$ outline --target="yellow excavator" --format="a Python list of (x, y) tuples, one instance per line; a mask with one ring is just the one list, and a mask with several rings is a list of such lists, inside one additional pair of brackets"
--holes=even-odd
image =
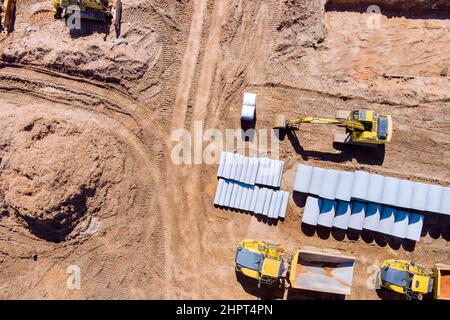
[(0, 0), (0, 31), (5, 31), (9, 33), (13, 31), (15, 15), (16, 5), (16, 0)]
[(105, 23), (109, 23), (113, 19), (116, 25), (120, 22), (122, 7), (121, 0), (53, 0), (53, 6), (56, 18), (62, 18), (67, 19), (71, 15), (75, 13), (74, 9), (79, 13), (80, 20), (86, 20), (97, 21)]
[(370, 110), (355, 110), (351, 112), (339, 110), (334, 119), (309, 117), (291, 119), (287, 121), (285, 116), (279, 114), (275, 116), (275, 120), (274, 129), (285, 130), (298, 130), (301, 123), (333, 125), (345, 128), (345, 133), (336, 134), (334, 138), (334, 143), (353, 144), (364, 146), (370, 146), (383, 145), (391, 141), (393, 128), (391, 116), (379, 114)]

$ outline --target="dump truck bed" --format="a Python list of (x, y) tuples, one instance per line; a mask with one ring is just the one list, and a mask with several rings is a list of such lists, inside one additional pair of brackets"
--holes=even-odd
[(450, 266), (446, 265), (442, 265), (438, 264), (439, 265), (436, 265), (434, 270), (435, 276), (435, 297), (436, 299), (445, 300), (450, 300)]
[(292, 287), (297, 289), (301, 289), (347, 295), (351, 294), (352, 281), (355, 258), (353, 257), (343, 256), (305, 250), (299, 250), (293, 258), (291, 268), (289, 279)]

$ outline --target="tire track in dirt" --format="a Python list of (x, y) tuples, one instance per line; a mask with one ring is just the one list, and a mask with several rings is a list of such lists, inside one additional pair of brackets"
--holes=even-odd
[(248, 73), (249, 77), (256, 79), (260, 78), (264, 78), (267, 76), (268, 72), (266, 67), (269, 62), (266, 58), (267, 53), (269, 52), (265, 36), (268, 28), (268, 23), (270, 19), (268, 6), (266, 3), (262, 3), (258, 9), (256, 17), (256, 27), (255, 36), (252, 42), (252, 67), (250, 71), (253, 71)]
[(219, 57), (221, 57), (220, 52), (220, 36), (223, 24), (224, 24), (228, 7), (228, 1), (216, 1), (214, 10), (212, 16), (211, 28), (209, 34), (201, 69), (200, 77), (198, 83), (197, 93), (193, 113), (193, 120), (203, 120), (207, 112), (207, 108), (211, 86), (216, 73), (216, 69)]
[(267, 58), (268, 46), (268, 40), (266, 36), (266, 31), (269, 27), (270, 20), (269, 9), (269, 5), (263, 2), (257, 3), (250, 3), (243, 1), (234, 3), (236, 7), (229, 5), (229, 10), (236, 10), (237, 7), (245, 6), (245, 13), (233, 13), (239, 17), (239, 28), (235, 30), (230, 41), (232, 55), (227, 55), (227, 51), (225, 51), (224, 62), (219, 64), (218, 71), (222, 77), (233, 78), (236, 80), (226, 84), (227, 88), (225, 89), (216, 90), (216, 96), (221, 97), (218, 105), (208, 110), (208, 121), (213, 127), (217, 127), (224, 118), (229, 118), (229, 103), (238, 99), (236, 95), (241, 95), (242, 91), (248, 87), (248, 82), (261, 82), (262, 80), (255, 81), (265, 73), (269, 62)]
[[(91, 278), (90, 290), (84, 291), (85, 298), (131, 298), (126, 289), (131, 287), (131, 293), (135, 290), (140, 298), (164, 298), (172, 287), (163, 281), (171, 282), (171, 271), (179, 262), (167, 258), (172, 256), (165, 232), (169, 227), (166, 222), (171, 222), (168, 217), (178, 212), (171, 201), (173, 197), (170, 188), (172, 181), (171, 172), (166, 171), (168, 164), (166, 156), (169, 152), (166, 144), (168, 127), (161, 119), (161, 115), (147, 110), (152, 101), (145, 106), (118, 87), (29, 66), (9, 66), (1, 65), (0, 70), (0, 92), (21, 97), (59, 103), (62, 108), (77, 108), (104, 115), (123, 122), (131, 139), (137, 142), (139, 148), (144, 148), (145, 154), (140, 157), (136, 169), (140, 171), (136, 178), (137, 184), (130, 192), (135, 192), (132, 208), (126, 212), (121, 212), (115, 217), (108, 217), (105, 222), (104, 236), (91, 238), (91, 244), (77, 246), (70, 250), (66, 248), (53, 252), (50, 245), (45, 245), (34, 239), (27, 239), (23, 243), (32, 243), (46, 248), (39, 252), (39, 260), (48, 258), (50, 262), (58, 261), (54, 267), (42, 268), (40, 279), (44, 279), (41, 286), (39, 279), (29, 284), (26, 289), (30, 298), (40, 295), (35, 289), (38, 283), (41, 288), (51, 281), (51, 275), (62, 270), (65, 262), (79, 259), (87, 250), (92, 253), (82, 261), (82, 269), (92, 274), (92, 270), (98, 270)], [(68, 293), (58, 284), (52, 292), (53, 297), (74, 297), (72, 293)], [(25, 251), (24, 259), (31, 259), (28, 253), (34, 248), (30, 245)], [(138, 256), (129, 261), (129, 250)], [(157, 186), (158, 200), (153, 197)], [(18, 234), (16, 238), (26, 238), (26, 235)], [(129, 239), (125, 245), (122, 239)], [(201, 33), (197, 37), (201, 42)], [(13, 256), (11, 260), (20, 259)]]
[(176, 99), (173, 112), (172, 123), (172, 130), (184, 127), (188, 102), (194, 74), (200, 49), (201, 41), (201, 36), (208, 0), (195, 0), (193, 4), (194, 8), (194, 12), (191, 19), (191, 26), (187, 45), (180, 72), (179, 80), (176, 95)]
[[(165, 241), (162, 215), (169, 213), (166, 201), (154, 201), (154, 186), (159, 184), (158, 194), (165, 196), (164, 182), (159, 173), (157, 161), (151, 147), (158, 144), (163, 151), (164, 143), (158, 143), (162, 130), (158, 130), (157, 123), (151, 124), (149, 118), (141, 116), (138, 104), (123, 94), (114, 90), (110, 90), (97, 85), (28, 70), (17, 72), (17, 68), (2, 68), (0, 72), (0, 91), (5, 92), (5, 96), (21, 94), (24, 100), (32, 101), (37, 97), (44, 100), (87, 110), (93, 114), (98, 113), (114, 118), (113, 113), (126, 115), (136, 122), (136, 127), (142, 129), (134, 132), (126, 127), (131, 123), (127, 118), (119, 117), (125, 127), (116, 128), (115, 133), (123, 138), (122, 142), (127, 154), (135, 160), (135, 165), (141, 171), (136, 180), (137, 186), (131, 208), (124, 214), (118, 214), (113, 221), (104, 222), (109, 226), (106, 237), (93, 238), (89, 243), (81, 245), (69, 253), (66, 248), (52, 248), (50, 244), (40, 242), (34, 239), (25, 240), (25, 243), (35, 243), (40, 259), (60, 260), (53, 268), (47, 268), (40, 273), (45, 285), (53, 281), (51, 275), (55, 273), (60, 274), (65, 262), (78, 260), (87, 249), (100, 245), (100, 249), (94, 252), (108, 268), (103, 268), (99, 277), (86, 284), (85, 297), (122, 298), (131, 297), (135, 287), (143, 298), (163, 298), (165, 293), (162, 283), (165, 279)], [(134, 245), (133, 251), (141, 255), (136, 262), (130, 261), (126, 268), (119, 267), (115, 260), (126, 257), (125, 246)], [(27, 286), (30, 290), (27, 296), (32, 298), (39, 294), (33, 289), (41, 286), (36, 278)], [(63, 291), (63, 287), (58, 284), (51, 296), (55, 297), (73, 297), (73, 295)], [(142, 274), (156, 275), (152, 282), (140, 281)], [(94, 265), (89, 259), (86, 264), (81, 261), (82, 270), (91, 270)], [(123, 275), (116, 287), (118, 280), (111, 276), (118, 273)], [(14, 238), (19, 239), (27, 236), (14, 232)], [(121, 239), (130, 239), (130, 243), (124, 245)], [(100, 125), (108, 130), (108, 125), (101, 122)], [(31, 247), (23, 253), (30, 252)], [(26, 255), (25, 259), (32, 259)]]
[[(176, 165), (169, 159), (164, 163), (165, 168), (161, 170), (161, 183), (172, 186), (170, 198), (164, 197), (159, 198), (174, 199), (179, 200), (179, 211), (164, 217), (169, 220), (168, 226), (165, 230), (165, 235), (168, 240), (167, 256), (166, 263), (166, 281), (170, 283), (171, 291), (167, 293), (166, 298), (174, 299), (192, 297), (199, 291), (197, 278), (199, 274), (188, 270), (199, 270), (197, 262), (201, 260), (197, 248), (198, 240), (192, 236), (199, 234), (196, 219), (191, 219), (191, 212), (189, 208), (187, 197), (188, 189), (192, 192), (198, 192), (186, 184), (188, 178), (186, 165)], [(207, 1), (200, 0), (193, 3), (194, 12), (191, 18), (191, 28), (185, 54), (181, 67), (175, 104), (173, 109), (172, 124), (172, 130), (184, 128), (188, 109), (189, 98), (200, 52), (200, 47), (202, 40), (201, 35), (207, 7)], [(173, 174), (165, 174), (169, 172)]]
[[(99, 83), (90, 81), (83, 79), (47, 71), (33, 68), (26, 68), (19, 66), (8, 66), (0, 68), (0, 76), (3, 78), (11, 77), (10, 78), (24, 79), (21, 81), (36, 82), (48, 82), (48, 85), (54, 84), (63, 87), (67, 90), (86, 90), (86, 93), (90, 93), (103, 98), (105, 100), (111, 101), (111, 105), (119, 104), (128, 109), (128, 111), (135, 111), (138, 107), (138, 105), (124, 93), (109, 87), (102, 87)], [(55, 79), (59, 79), (56, 81), (52, 81)]]
[[(222, 27), (225, 22), (228, 4), (226, 1), (216, 1), (213, 5), (212, 12), (209, 12), (210, 19), (209, 24), (208, 39), (201, 38), (204, 21), (198, 18), (206, 19), (207, 1), (197, 1), (194, 5), (194, 11), (189, 39), (180, 73), (180, 77), (172, 121), (172, 129), (183, 128), (191, 128), (191, 120), (204, 120), (207, 114), (210, 90), (214, 79), (216, 66), (220, 57), (220, 38)], [(176, 187), (173, 188), (174, 198), (182, 200), (182, 209), (183, 215), (182, 219), (174, 215), (168, 237), (173, 246), (177, 244), (186, 243), (194, 244), (194, 248), (188, 252), (175, 249), (178, 262), (183, 260), (183, 265), (178, 264), (175, 269), (167, 259), (167, 267), (172, 269), (173, 287), (190, 288), (171, 295), (176, 298), (199, 296), (199, 292), (202, 292), (202, 273), (201, 263), (204, 252), (202, 239), (204, 235), (204, 213), (203, 198), (201, 188), (201, 167), (183, 166), (174, 168), (174, 164), (167, 164), (170, 169), (167, 171), (178, 172), (182, 176), (172, 181)], [(191, 92), (196, 92), (192, 116), (187, 123), (187, 105)], [(193, 85), (199, 57), (201, 51), (203, 52), (200, 70), (199, 79), (196, 83), (196, 90), (191, 90)], [(186, 274), (186, 269), (200, 271), (196, 273)], [(205, 48), (200, 47), (204, 41)], [(189, 286), (184, 285), (185, 281)]]
[(99, 105), (130, 118), (129, 125), (142, 141), (141, 131), (138, 122), (142, 121), (146, 128), (152, 128), (151, 134), (162, 141), (166, 137), (162, 126), (156, 115), (153, 114), (140, 112), (140, 107), (137, 102), (120, 91), (108, 87), (103, 87), (98, 84), (85, 81), (79, 81), (77, 78), (62, 76), (52, 73), (43, 73), (37, 70), (32, 70), (20, 68), (20, 74), (17, 68), (4, 67), (0, 69), (0, 90), (11, 91), (21, 91), (59, 103), (74, 104), (78, 99), (87, 105)]
[[(221, 57), (220, 52), (220, 38), (222, 27), (225, 22), (228, 6), (228, 1), (215, 1), (213, 10), (211, 17), (210, 27), (207, 40), (197, 87), (192, 118), (193, 121), (202, 121), (205, 125), (207, 116), (209, 114), (208, 109), (209, 96), (213, 82), (218, 61)], [(194, 223), (194, 227), (198, 236), (196, 240), (198, 247), (195, 251), (196, 259), (196, 269), (199, 270), (197, 277), (196, 285), (202, 287), (202, 283), (201, 279), (207, 278), (208, 274), (203, 274), (205, 268), (201, 268), (201, 258), (205, 253), (204, 243), (205, 231), (205, 219), (206, 215), (204, 203), (204, 195), (202, 191), (202, 179), (201, 175), (203, 166), (197, 166), (187, 172), (188, 168), (184, 168), (189, 175), (189, 189), (194, 191), (186, 194), (188, 209)], [(193, 123), (184, 125), (192, 128)], [(202, 141), (196, 141), (193, 143), (202, 143)]]

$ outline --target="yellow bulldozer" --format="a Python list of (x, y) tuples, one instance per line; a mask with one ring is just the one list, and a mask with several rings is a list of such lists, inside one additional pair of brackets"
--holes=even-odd
[(120, 25), (122, 10), (122, 4), (121, 0), (52, 0), (55, 16), (55, 18), (60, 18), (67, 19), (73, 14), (78, 14), (81, 21), (85, 20), (96, 21), (104, 23), (114, 22), (116, 30), (120, 29)]
[(435, 299), (450, 300), (450, 266), (441, 264), (436, 264), (431, 271), (422, 266), (410, 261), (390, 259), (384, 261), (380, 268), (377, 279), (377, 287), (384, 288), (406, 296), (409, 300), (421, 300), (423, 296), (433, 293)]
[(5, 31), (9, 33), (13, 31), (15, 15), (16, 7), (16, 0), (0, 0), (0, 31)]
[(391, 141), (393, 128), (391, 116), (379, 114), (373, 110), (355, 110), (351, 112), (339, 110), (334, 119), (326, 118), (306, 117), (287, 120), (285, 116), (279, 114), (275, 116), (274, 129), (285, 130), (295, 130), (299, 129), (300, 124), (307, 123), (314, 124), (333, 125), (345, 128), (345, 133), (336, 134), (334, 138), (334, 143), (348, 144), (352, 144), (364, 146), (371, 146), (384, 145)]

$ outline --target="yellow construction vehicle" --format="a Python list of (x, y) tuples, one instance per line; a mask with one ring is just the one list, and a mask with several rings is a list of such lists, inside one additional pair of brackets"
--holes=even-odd
[(423, 296), (433, 291), (433, 277), (432, 273), (428, 272), (425, 267), (406, 260), (399, 260), (391, 259), (383, 262), (380, 269), (378, 282), (380, 286), (398, 293), (406, 295), (408, 299), (422, 299)]
[(7, 33), (12, 32), (14, 25), (15, 14), (16, 6), (16, 0), (0, 0), (0, 31), (6, 31)]
[(121, 4), (121, 0), (112, 1), (108, 0), (53, 0), (53, 5), (56, 18), (62, 18), (67, 19), (70, 15), (74, 14), (76, 10), (81, 20), (87, 20), (98, 21), (108, 23), (113, 19), (113, 14), (116, 18), (119, 15), (118, 12), (120, 9), (120, 16), (122, 8)]
[(270, 285), (284, 285), (284, 289), (290, 286), (293, 289), (298, 289), (322, 292), (332, 293), (340, 295), (347, 295), (351, 294), (351, 289), (355, 258), (333, 253), (329, 253), (322, 250), (312, 251), (308, 249), (298, 250), (293, 256), (286, 259), (284, 247), (281, 245), (255, 240), (243, 240), (238, 246), (235, 260), (237, 272), (242, 274), (257, 281), (258, 288), (261, 284)]
[(236, 271), (241, 273), (248, 277), (252, 278), (258, 281), (258, 288), (262, 283), (270, 285), (274, 284), (285, 275), (285, 265), (286, 261), (284, 255), (284, 247), (281, 245), (255, 240), (243, 240), (238, 246), (235, 258), (236, 266)]
[(390, 259), (383, 262), (381, 266), (377, 281), (378, 286), (384, 288), (391, 290), (400, 294), (404, 294), (409, 299), (422, 299), (424, 295), (434, 292), (434, 299), (450, 300), (450, 266), (441, 264), (436, 264), (433, 268), (432, 272), (428, 271), (425, 267), (406, 260), (400, 260)]
[(286, 130), (293, 129), (299, 129), (299, 125), (303, 123), (318, 124), (334, 125), (345, 128), (345, 133), (335, 135), (334, 139), (334, 143), (354, 144), (365, 146), (370, 146), (383, 145), (390, 141), (392, 137), (392, 117), (387, 115), (382, 115), (370, 110), (355, 110), (351, 112), (345, 111), (338, 111), (335, 119), (308, 117), (286, 120), (285, 116), (280, 114), (276, 115), (275, 120), (274, 129)]

